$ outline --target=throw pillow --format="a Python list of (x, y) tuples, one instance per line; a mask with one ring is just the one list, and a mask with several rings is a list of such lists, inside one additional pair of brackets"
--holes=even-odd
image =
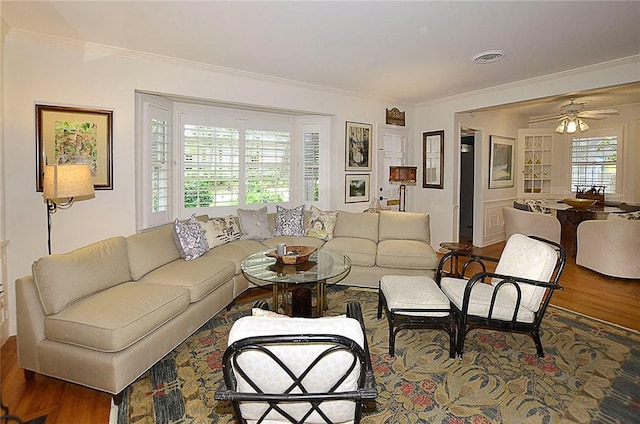
[(229, 216), (225, 217), (218, 217), (212, 218), (205, 222), (201, 223), (202, 226), (205, 231), (205, 235), (210, 249), (211, 248), (225, 244), (229, 242), (241, 239), (242, 235), (237, 218), (233, 216)]
[(640, 220), (640, 210), (639, 212), (619, 213), (615, 213), (609, 214), (608, 218), (610, 217), (615, 219), (636, 220)]
[(252, 316), (257, 317), (279, 318), (289, 318), (289, 316), (266, 310), (259, 308), (252, 308)]
[(304, 223), (304, 213), (305, 205), (302, 205), (293, 209), (287, 209), (278, 205), (276, 207), (275, 227), (274, 236), (305, 236)]
[(250, 210), (238, 209), (237, 212), (240, 225), (243, 235), (243, 239), (254, 240), (263, 240), (272, 237), (271, 230), (270, 232), (267, 216), (267, 206), (257, 210)]
[(174, 223), (174, 230), (173, 234), (174, 240), (182, 258), (188, 261), (200, 257), (208, 251), (209, 247), (205, 236), (205, 232), (194, 214), (186, 221), (182, 222), (176, 219)]
[(333, 239), (333, 232), (337, 218), (337, 212), (333, 211), (323, 211), (314, 206), (311, 205), (309, 222), (309, 226), (306, 230), (306, 236), (313, 237), (327, 241)]

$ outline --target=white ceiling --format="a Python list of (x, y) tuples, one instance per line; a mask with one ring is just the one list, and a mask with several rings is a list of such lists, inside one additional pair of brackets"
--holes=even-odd
[[(12, 31), (38, 33), (203, 63), (211, 65), (414, 104), (628, 57), (640, 55), (640, 2), (636, 1), (241, 1), (1, 1), (0, 14)], [(504, 50), (507, 56), (498, 63), (480, 65), (472, 63), (473, 55), (492, 49)]]

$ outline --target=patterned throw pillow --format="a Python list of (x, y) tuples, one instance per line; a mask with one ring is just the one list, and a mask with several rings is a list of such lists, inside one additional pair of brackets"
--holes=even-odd
[(201, 256), (210, 249), (205, 236), (205, 232), (201, 226), (200, 222), (196, 218), (194, 213), (187, 221), (183, 222), (176, 219), (174, 223), (174, 230), (173, 234), (174, 240), (182, 258), (188, 261), (197, 258)]
[(218, 217), (212, 218), (205, 222), (200, 223), (205, 231), (205, 235), (210, 249), (211, 248), (225, 244), (229, 242), (241, 239), (242, 233), (237, 218), (233, 216), (229, 216), (225, 217)]
[(258, 317), (279, 318), (289, 318), (289, 316), (277, 313), (277, 312), (270, 311), (259, 308), (252, 308), (252, 316)]
[(622, 213), (617, 213), (609, 214), (608, 218), (610, 217), (614, 219), (638, 220), (640, 220), (640, 211), (636, 212)]
[(321, 239), (327, 241), (333, 239), (333, 232), (337, 218), (337, 212), (333, 211), (323, 211), (314, 206), (311, 206), (310, 213), (309, 226), (306, 231), (307, 236)]
[(240, 225), (243, 235), (242, 239), (255, 240), (263, 240), (272, 237), (271, 230), (270, 232), (267, 216), (267, 206), (257, 210), (250, 210), (238, 209), (237, 212)]
[(275, 227), (274, 236), (305, 236), (304, 223), (304, 213), (305, 205), (302, 205), (293, 209), (287, 209), (277, 205), (276, 208)]

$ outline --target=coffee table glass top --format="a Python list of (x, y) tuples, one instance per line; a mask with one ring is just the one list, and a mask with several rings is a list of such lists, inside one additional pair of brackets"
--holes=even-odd
[(311, 254), (308, 261), (300, 264), (290, 265), (278, 264), (275, 258), (264, 255), (275, 249), (268, 249), (248, 256), (241, 264), (242, 272), (256, 285), (266, 285), (275, 283), (290, 284), (305, 284), (323, 281), (330, 283), (339, 281), (349, 273), (351, 266), (351, 261), (349, 257), (341, 253), (325, 249), (319, 250)]

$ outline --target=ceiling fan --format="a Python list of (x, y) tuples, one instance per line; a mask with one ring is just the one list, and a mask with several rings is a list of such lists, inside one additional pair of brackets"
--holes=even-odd
[(529, 123), (535, 123), (550, 120), (560, 121), (555, 131), (559, 133), (564, 133), (565, 131), (570, 134), (574, 134), (578, 128), (582, 133), (590, 128), (584, 120), (586, 119), (603, 119), (612, 114), (619, 114), (618, 110), (611, 108), (589, 110), (585, 110), (585, 105), (587, 102), (576, 103), (575, 99), (571, 98), (570, 103), (561, 107), (561, 111), (558, 113), (546, 115), (534, 116), (529, 119)]

